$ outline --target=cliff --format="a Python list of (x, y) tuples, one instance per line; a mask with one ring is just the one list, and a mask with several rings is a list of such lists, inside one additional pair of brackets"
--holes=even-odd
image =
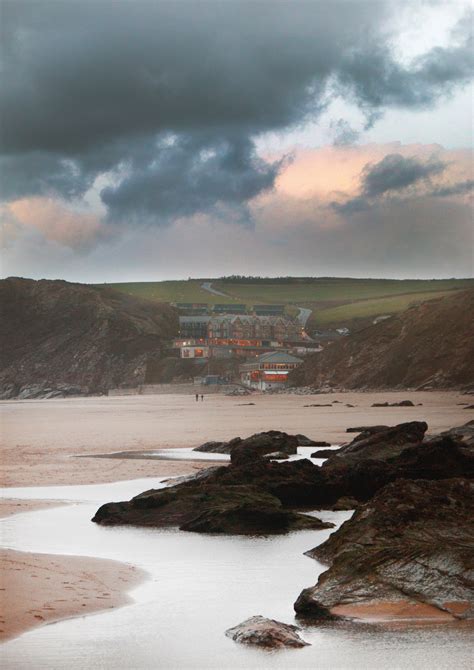
[(308, 357), (303, 365), (291, 374), (290, 381), (294, 386), (339, 387), (351, 389), (416, 388), (420, 389), (465, 388), (474, 386), (474, 291), (457, 292), (451, 296), (426, 302), (344, 338), (330, 345), (320, 353)]
[(61, 281), (8, 278), (0, 282), (0, 398), (62, 396), (77, 393), (99, 393), (116, 386), (134, 386), (145, 381), (148, 368), (162, 356), (168, 340), (177, 333), (178, 321), (176, 311), (167, 305), (154, 303), (125, 295), (108, 288), (100, 288)]

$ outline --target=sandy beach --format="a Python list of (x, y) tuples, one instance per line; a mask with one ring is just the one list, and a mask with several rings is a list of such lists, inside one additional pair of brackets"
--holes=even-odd
[(34, 554), (8, 550), (0, 550), (0, 600), (2, 613), (0, 619), (0, 640), (5, 641), (35, 627), (70, 617), (84, 615), (125, 604), (131, 601), (125, 592), (145, 578), (145, 574), (133, 566), (113, 561), (80, 557), (67, 557), (43, 554)]
[[(473, 411), (464, 409), (472, 397), (453, 392), (395, 392), (361, 393), (345, 393), (305, 396), (281, 395), (272, 396), (256, 395), (240, 398), (210, 395), (203, 402), (195, 403), (194, 396), (178, 395), (133, 396), (30, 401), (6, 401), (0, 404), (2, 419), (2, 454), (0, 466), (0, 485), (6, 487), (87, 484), (145, 477), (173, 476), (188, 473), (207, 464), (186, 462), (81, 458), (75, 457), (126, 451), (140, 451), (166, 448), (193, 447), (209, 440), (226, 440), (238, 435), (244, 437), (256, 432), (273, 429), (294, 433), (303, 433), (315, 439), (337, 444), (351, 439), (345, 429), (351, 426), (382, 424), (393, 425), (410, 420), (425, 420), (431, 433), (466, 423), (473, 415)], [(372, 408), (371, 404), (384, 401), (395, 402), (409, 398), (416, 407)], [(304, 407), (311, 404), (327, 405), (332, 407)]]
[[(469, 397), (454, 392), (434, 393), (352, 393), (304, 396), (252, 396), (244, 399), (214, 395), (198, 403), (188, 396), (142, 396), (41, 401), (2, 402), (2, 455), (0, 468), (2, 487), (96, 484), (146, 477), (170, 477), (190, 473), (210, 464), (205, 462), (161, 461), (86, 457), (122, 451), (136, 451), (196, 446), (208, 440), (224, 440), (239, 435), (243, 437), (262, 430), (278, 429), (293, 433), (303, 433), (313, 438), (336, 444), (352, 438), (345, 430), (351, 426), (398, 423), (413, 420), (426, 420), (432, 433), (465, 423), (472, 418), (472, 412), (464, 409)], [(2, 623), (2, 639), (14, 637), (35, 626), (124, 604), (128, 601), (127, 591), (145, 576), (131, 566), (109, 561), (79, 557), (30, 554), (5, 550), (1, 553), (2, 581), (2, 607), (9, 615)], [(0, 504), (0, 517), (59, 505), (56, 501), (32, 501), (5, 499)], [(387, 408), (372, 408), (374, 402), (395, 401), (411, 399), (415, 407)], [(331, 407), (304, 407), (314, 403)]]

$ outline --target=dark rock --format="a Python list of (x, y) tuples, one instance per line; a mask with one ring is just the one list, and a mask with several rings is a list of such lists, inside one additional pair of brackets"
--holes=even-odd
[(297, 648), (309, 645), (298, 635), (299, 627), (282, 623), (262, 616), (253, 616), (240, 624), (226, 631), (226, 636), (240, 643), (259, 646), (274, 649), (288, 647)]
[(341, 497), (350, 497), (359, 502), (366, 502), (387, 484), (401, 478), (438, 480), (456, 477), (474, 478), (474, 445), (450, 435), (434, 437), (426, 441), (421, 441), (426, 425), (403, 424), (381, 434), (380, 444), (370, 441), (345, 460), (337, 454), (331, 457), (320, 467), (306, 459), (283, 462), (265, 459), (252, 451), (252, 456), (233, 461), (227, 466), (213, 468), (203, 479), (198, 478), (158, 491), (148, 491), (125, 503), (113, 503), (102, 506), (93, 520), (100, 523), (163, 526), (177, 526), (202, 532), (256, 533), (279, 532), (305, 527), (323, 527), (319, 521), (293, 513), (298, 510), (332, 508)]
[(470, 410), (474, 409), (474, 404), (470, 404), (472, 405), (469, 405), (463, 408), (463, 409), (467, 409)]
[(343, 524), (326, 542), (306, 554), (331, 566), (320, 576), (316, 586), (303, 590), (295, 604), (295, 609), (300, 616), (326, 617), (328, 613), (351, 613), (356, 616), (358, 605), (373, 606), (389, 603), (398, 603), (408, 607), (430, 606), (457, 618), (474, 618), (474, 580), (472, 571), (474, 551), (474, 482), (464, 479), (451, 479), (440, 481), (420, 481), (399, 480), (386, 486), (368, 503), (359, 507), (351, 519)]
[(332, 445), (328, 442), (324, 441), (315, 441), (311, 444), (306, 445), (308, 446), (321, 447), (329, 447)]
[(296, 437), (298, 440), (298, 446), (327, 446), (327, 444), (328, 443), (315, 441), (302, 434), (297, 434)]
[(305, 408), (314, 407), (332, 407), (332, 404), (307, 404), (309, 405), (304, 405)]
[(369, 426), (351, 427), (346, 429), (346, 433), (359, 433), (363, 432), (370, 433), (375, 433), (380, 432), (389, 428), (389, 426), (385, 425), (376, 425), (374, 426)]
[(316, 518), (284, 510), (279, 500), (274, 496), (251, 485), (230, 486), (206, 485), (201, 482), (192, 481), (165, 489), (146, 491), (128, 502), (108, 503), (100, 507), (92, 521), (104, 525), (131, 525), (160, 527), (179, 526), (181, 530), (209, 533), (256, 534), (282, 533), (299, 529), (318, 529), (332, 527)]
[(456, 440), (461, 442), (467, 446), (474, 447), (474, 420), (471, 420), (462, 426), (453, 428), (448, 430), (441, 433), (441, 436), (451, 437)]
[(283, 452), (271, 452), (273, 453), (265, 454), (262, 458), (266, 459), (281, 460), (285, 460), (289, 459), (289, 455)]
[(262, 456), (267, 453), (278, 452), (283, 452), (289, 455), (296, 454), (299, 445), (297, 437), (280, 431), (268, 431), (259, 433), (238, 442), (234, 440), (230, 451), (231, 461), (235, 465), (243, 463), (249, 460), (254, 460), (256, 456)]
[(375, 430), (375, 426), (363, 432), (348, 444), (343, 446), (337, 451), (337, 459), (351, 460), (353, 462), (365, 459), (374, 458), (378, 460), (385, 459), (398, 454), (409, 446), (421, 443), (427, 429), (427, 423), (417, 421), (399, 424), (393, 427), (380, 427), (382, 430)]
[(215, 441), (208, 441), (192, 450), (198, 452), (211, 453), (220, 453), (229, 454), (230, 450), (229, 443), (225, 442)]
[(341, 450), (339, 449), (319, 449), (311, 454), (311, 458), (329, 458), (336, 454)]
[(332, 511), (347, 511), (355, 509), (358, 507), (359, 503), (356, 499), (349, 497), (340, 497), (332, 507)]
[(409, 400), (403, 400), (403, 401), (392, 403), (385, 402), (383, 403), (374, 403), (373, 402), (372, 407), (413, 407), (415, 406), (413, 402)]

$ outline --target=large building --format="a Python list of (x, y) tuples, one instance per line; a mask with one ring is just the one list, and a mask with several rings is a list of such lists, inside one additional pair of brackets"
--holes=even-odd
[(241, 383), (252, 388), (264, 391), (271, 389), (275, 389), (284, 388), (287, 384), (288, 375), (290, 371), (298, 367), (303, 362), (303, 360), (285, 352), (278, 352), (274, 351), (263, 354), (257, 357), (254, 361), (246, 363), (240, 366), (239, 370)]
[(301, 329), (298, 325), (291, 321), (282, 317), (245, 315), (228, 315), (226, 316), (212, 317), (209, 322), (208, 329), (208, 337), (212, 340), (219, 339), (234, 340), (263, 341), (268, 342), (272, 341), (276, 342), (291, 341), (300, 339)]

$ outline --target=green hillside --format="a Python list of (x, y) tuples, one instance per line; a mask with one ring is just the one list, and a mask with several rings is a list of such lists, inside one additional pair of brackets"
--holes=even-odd
[[(412, 304), (444, 295), (448, 292), (474, 287), (474, 279), (420, 280), (393, 280), (338, 278), (287, 278), (269, 279), (247, 278), (229, 278), (212, 280), (196, 279), (157, 282), (121, 283), (109, 285), (122, 292), (161, 302), (190, 302), (212, 304), (220, 303), (269, 304), (287, 304), (289, 313), (296, 314), (296, 307), (305, 307), (313, 310), (308, 326), (312, 329), (316, 327), (351, 323), (354, 319), (364, 319), (402, 311)], [(212, 288), (226, 295), (216, 295), (202, 288), (204, 281), (212, 283)]]

